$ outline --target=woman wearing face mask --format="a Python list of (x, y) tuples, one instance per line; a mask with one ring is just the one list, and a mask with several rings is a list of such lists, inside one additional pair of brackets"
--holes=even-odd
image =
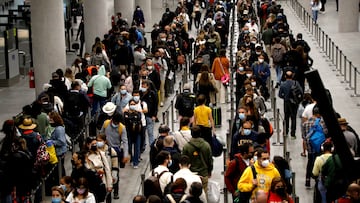
[(73, 187), (73, 178), (70, 176), (63, 176), (60, 180), (60, 186), (59, 186), (64, 192), (64, 196), (66, 197), (71, 193), (74, 188)]
[[(134, 99), (133, 99), (129, 101), (129, 107), (128, 111), (124, 112), (124, 118), (129, 142), (129, 151), (131, 155), (131, 159), (133, 164), (134, 169), (137, 169), (138, 167), (140, 155), (140, 149), (141, 141), (142, 129), (141, 112), (137, 107), (136, 103)], [(132, 150), (132, 146), (134, 146), (134, 150)]]
[(245, 93), (244, 88), (243, 90), (243, 85), (246, 79), (247, 79), (246, 72), (245, 68), (247, 63), (247, 60), (242, 60), (239, 64), (238, 62), (238, 67), (236, 71), (236, 78), (235, 76), (236, 82), (236, 104), (238, 104), (240, 100), (240, 99)]
[(52, 196), (51, 201), (53, 203), (65, 203), (68, 201), (65, 201), (66, 195), (65, 197), (64, 191), (61, 187), (55, 186), (51, 188), (51, 192)]
[(85, 166), (90, 170), (95, 171), (97, 176), (101, 178), (102, 180), (103, 185), (104, 183), (106, 189), (102, 188), (102, 190), (98, 191), (94, 191), (97, 199), (100, 202), (104, 201), (106, 193), (107, 192), (111, 192), (112, 190), (113, 184), (112, 186), (113, 180), (110, 168), (109, 163), (106, 158), (106, 156), (104, 152), (98, 149), (96, 137), (88, 137), (86, 141), (86, 146), (88, 150), (86, 162)]
[(89, 192), (88, 183), (86, 179), (82, 177), (77, 180), (75, 189), (69, 195), (66, 199), (66, 202), (73, 203), (96, 203), (95, 197), (93, 193)]
[(277, 177), (272, 180), (272, 181), (267, 202), (270, 203), (292, 203), (294, 202), (291, 197), (286, 191), (286, 184), (284, 180), (280, 177)]
[(74, 78), (77, 73), (81, 73), (82, 71), (82, 59), (80, 58), (76, 58), (71, 67), (72, 73)]

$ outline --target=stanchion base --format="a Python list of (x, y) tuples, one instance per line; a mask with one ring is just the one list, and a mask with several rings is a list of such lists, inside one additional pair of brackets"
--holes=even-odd
[(354, 88), (350, 87), (346, 87), (345, 90), (354, 90)]
[(283, 146), (283, 143), (281, 142), (273, 142), (272, 145), (275, 146)]
[(347, 81), (344, 80), (339, 82), (343, 83), (349, 83), (349, 81), (348, 81)]
[(344, 76), (344, 74), (336, 74), (336, 76)]
[(360, 97), (360, 94), (352, 94), (351, 97)]

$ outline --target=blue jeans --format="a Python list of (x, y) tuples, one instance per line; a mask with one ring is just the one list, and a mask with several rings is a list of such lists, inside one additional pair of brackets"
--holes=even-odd
[(154, 122), (151, 117), (146, 117), (146, 129), (148, 136), (149, 141), (149, 145), (151, 145), (154, 141)]
[(278, 83), (282, 82), (281, 81), (282, 73), (282, 69), (280, 65), (275, 65), (276, 74), (277, 82)]
[(318, 182), (317, 188), (319, 191), (321, 195), (321, 203), (327, 203), (326, 198), (326, 194), (327, 190), (322, 180), (320, 179)]
[(106, 99), (106, 97), (102, 97), (95, 94), (94, 94), (93, 98), (92, 109), (91, 114), (92, 116), (95, 115), (98, 110), (98, 109), (100, 105), (100, 109), (105, 105), (107, 97)]
[[(130, 148), (129, 148), (133, 164), (133, 166), (138, 166), (139, 162), (140, 153), (141, 137), (141, 132), (138, 133), (134, 132), (133, 133), (135, 134), (130, 134), (129, 144), (130, 142)], [(133, 147), (134, 145), (134, 149), (133, 151)]]
[(318, 12), (320, 11), (316, 10), (312, 10), (313, 20), (316, 24), (318, 17)]

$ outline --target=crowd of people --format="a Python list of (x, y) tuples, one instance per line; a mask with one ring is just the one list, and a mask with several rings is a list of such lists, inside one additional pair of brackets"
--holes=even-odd
[[(39, 181), (55, 166), (55, 170), (46, 181), (46, 194), (52, 197), (52, 202), (101, 202), (119, 199), (119, 170), (129, 162), (135, 171), (139, 166), (146, 147), (150, 148), (150, 160), (151, 170), (144, 185), (144, 195), (134, 196), (133, 203), (154, 202), (205, 203), (208, 199), (208, 183), (213, 171), (213, 137), (216, 131), (215, 124), (219, 118), (213, 115), (216, 107), (226, 103), (231, 73), (235, 73), (236, 115), (231, 129), (230, 158), (225, 175), (225, 183), (235, 202), (293, 202), (292, 195), (291, 169), (286, 159), (275, 155), (271, 162), (269, 140), (273, 132), (271, 124), (264, 115), (267, 111), (265, 102), (269, 99), (269, 83), (272, 67), (276, 70), (276, 86), (279, 90), (278, 96), (284, 100), (285, 133), (296, 140), (297, 115), (301, 115), (301, 136), (303, 140), (303, 151), (300, 155), (308, 158), (305, 186), (310, 187), (311, 177), (316, 181), (314, 202), (359, 202), (359, 185), (349, 182), (341, 171), (341, 163), (315, 101), (305, 89), (305, 73), (311, 66), (310, 48), (300, 33), (294, 38), (290, 32), (286, 16), (277, 1), (266, 1), (238, 0), (235, 6), (229, 1), (179, 1), (175, 12), (167, 8), (160, 21), (154, 25), (151, 35), (151, 45), (148, 49), (144, 29), (145, 18), (139, 5), (135, 8), (133, 21), (129, 24), (119, 12), (111, 30), (105, 34), (103, 40), (96, 38), (91, 51), (76, 59), (70, 68), (56, 70), (48, 83), (44, 84), (44, 90), (32, 104), (24, 107), (22, 113), (14, 119), (5, 121), (2, 130), (6, 135), (0, 153), (1, 202), (26, 202)], [(170, 95), (174, 93), (175, 73), (183, 69), (187, 59), (185, 55), (191, 52), (195, 54), (190, 70), (193, 75), (193, 84), (184, 84), (183, 92), (176, 96), (175, 107), (179, 113), (180, 128), (177, 132), (162, 123), (158, 129), (158, 136), (154, 136), (154, 126), (158, 119), (158, 112)], [(225, 50), (228, 44), (230, 8), (237, 12), (240, 30), (235, 67), (231, 66)], [(360, 156), (359, 137), (343, 118), (339, 117), (339, 122), (353, 156)], [(64, 171), (65, 155), (76, 141), (79, 145), (79, 151), (73, 152), (71, 160), (72, 172)], [(195, 39), (189, 38), (189, 33), (194, 27), (198, 31)], [(152, 185), (151, 176), (158, 180), (159, 190)], [(40, 202), (42, 198), (38, 191), (35, 195), (35, 202)], [(322, 143), (316, 145), (313, 138), (315, 133)], [(85, 116), (91, 117), (91, 125), (85, 125)], [(83, 23), (77, 35), (84, 35)], [(83, 128), (88, 127), (89, 135), (84, 135)], [(54, 148), (55, 154), (50, 152), (50, 147)], [(335, 180), (344, 180), (341, 185)], [(58, 160), (50, 163), (53, 157)], [(194, 51), (190, 46), (194, 42)]]

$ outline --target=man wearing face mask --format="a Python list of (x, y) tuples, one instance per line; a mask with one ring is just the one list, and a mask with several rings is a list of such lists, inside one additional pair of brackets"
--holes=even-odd
[(254, 148), (251, 143), (246, 143), (240, 146), (239, 146), (238, 150), (234, 156), (234, 160), (231, 160), (225, 173), (225, 183), (228, 189), (232, 194), (233, 195), (233, 199), (239, 195), (239, 191), (237, 189), (237, 184), (242, 174), (246, 168), (250, 165), (252, 165), (251, 160), (253, 156)]
[(161, 87), (160, 75), (158, 71), (155, 68), (153, 64), (153, 61), (150, 59), (149, 58), (146, 62), (146, 67), (148, 72), (147, 72), (148, 74), (147, 79), (148, 79), (154, 84), (157, 91), (159, 91)]
[(255, 62), (259, 60), (260, 55), (262, 55), (264, 60), (262, 61), (265, 61), (268, 65), (269, 63), (269, 58), (265, 51), (264, 52), (262, 45), (258, 43), (259, 44), (255, 44), (255, 51), (252, 52), (250, 57), (249, 59), (249, 63), (250, 65), (254, 65)]
[(252, 197), (254, 197), (254, 195), (258, 190), (262, 190), (266, 192), (269, 192), (273, 178), (277, 177), (281, 177), (280, 174), (273, 164), (270, 161), (270, 157), (268, 151), (267, 151), (263, 149), (259, 149), (257, 153), (257, 160), (254, 164), (254, 167), (256, 172), (256, 179), (253, 178), (255, 175), (253, 172), (251, 167), (247, 167), (241, 177), (237, 185), (240, 192), (252, 192)]
[[(238, 150), (240, 146), (246, 143), (249, 143), (253, 145), (257, 142), (258, 133), (252, 129), (252, 125), (253, 125), (251, 121), (246, 121), (244, 122), (243, 122), (242, 126), (239, 131), (235, 132), (234, 136), (233, 136), (230, 154), (231, 157), (233, 157)], [(238, 114), (241, 115), (243, 114)]]
[(235, 133), (239, 131), (243, 124), (246, 120), (246, 113), (248, 110), (249, 109), (245, 106), (241, 106), (239, 107), (238, 108), (238, 109), (234, 119), (232, 130), (232, 134), (234, 135)]
[[(159, 179), (160, 187), (163, 193), (164, 193), (165, 188), (171, 181), (173, 174), (169, 171), (168, 167), (172, 165), (172, 159), (170, 153), (167, 151), (160, 151), (158, 155), (156, 157), (156, 162), (158, 163), (157, 167), (152, 170), (149, 175), (149, 176), (153, 176), (156, 174), (162, 174), (160, 178)], [(146, 194), (146, 189), (145, 191), (145, 196)]]
[[(165, 99), (165, 86), (166, 74), (168, 70), (168, 66), (166, 60), (161, 57), (161, 55), (160, 50), (158, 50), (154, 53), (154, 57), (152, 60), (154, 65), (155, 63), (159, 70), (157, 70), (159, 73), (160, 79), (160, 83), (156, 83), (160, 85), (159, 88), (156, 89), (159, 91), (160, 91), (160, 99), (159, 97), (160, 102), (160, 106), (163, 106), (163, 103)], [(158, 82), (157, 80), (156, 82)]]
[(111, 102), (115, 104), (117, 107), (116, 109), (118, 113), (123, 114), (122, 110), (124, 109), (124, 108), (129, 102), (132, 97), (130, 93), (127, 92), (126, 87), (123, 83), (119, 88), (119, 92), (118, 92), (112, 97)]
[(254, 74), (261, 84), (260, 85), (264, 87), (266, 87), (266, 82), (267, 80), (270, 76), (270, 67), (268, 63), (264, 61), (266, 60), (265, 59), (264, 55), (260, 54), (258, 57), (258, 61), (254, 63), (253, 63), (252, 67)]
[(154, 140), (154, 123), (157, 117), (158, 109), (158, 98), (156, 92), (150, 89), (150, 82), (147, 80), (143, 80), (140, 88), (141, 94), (141, 98), (140, 96), (141, 101), (142, 101), (146, 102), (148, 109), (148, 110), (145, 114), (146, 124), (146, 128), (149, 139), (149, 144), (151, 144)]

